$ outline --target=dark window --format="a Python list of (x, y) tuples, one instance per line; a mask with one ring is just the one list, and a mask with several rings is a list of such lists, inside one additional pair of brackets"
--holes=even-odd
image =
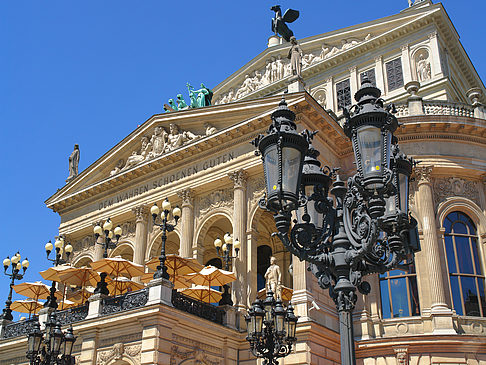
[(262, 245), (257, 247), (257, 290), (259, 291), (265, 287), (265, 275), (266, 271), (270, 265), (270, 258), (272, 255), (272, 248), (267, 245)]
[(343, 108), (351, 105), (351, 98), (350, 81), (351, 80), (347, 79), (337, 83), (336, 86), (337, 97), (338, 109), (340, 110), (345, 109)]
[(475, 225), (469, 217), (461, 212), (453, 212), (448, 214), (443, 223), (445, 229), (444, 242), (444, 246), (449, 274), (451, 295), (453, 307), (457, 314), (471, 316), (486, 316), (486, 308), (485, 287), (484, 282), (485, 278), (481, 270), (480, 257), (478, 249), (478, 239)]
[(398, 58), (386, 63), (386, 68), (388, 87), (388, 92), (399, 88), (403, 86), (403, 76), (401, 60), (402, 59)]
[(376, 86), (376, 82), (375, 71), (374, 69), (370, 69), (360, 74), (360, 82), (361, 84), (364, 78), (365, 73), (366, 74), (368, 78), (374, 86)]
[(382, 314), (383, 318), (391, 318), (415, 316), (420, 315), (418, 292), (416, 276), (414, 265), (410, 263), (409, 268), (407, 271), (396, 269), (380, 275), (380, 282), (381, 302)]

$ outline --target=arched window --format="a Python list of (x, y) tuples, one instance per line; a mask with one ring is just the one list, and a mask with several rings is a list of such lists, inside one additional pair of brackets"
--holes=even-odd
[(473, 222), (468, 216), (461, 212), (453, 212), (448, 214), (443, 223), (443, 227), (445, 228), (444, 247), (449, 275), (450, 288), (453, 307), (457, 314), (471, 316), (486, 316), (486, 305), (484, 275), (481, 268), (480, 256), (478, 247), (476, 227)]
[(396, 269), (380, 275), (380, 286), (381, 298), (382, 318), (391, 318), (415, 316), (420, 314), (419, 302), (416, 275), (414, 264), (410, 264), (407, 271)]
[(270, 246), (266, 245), (262, 245), (257, 247), (257, 290), (259, 291), (265, 287), (265, 279), (264, 274), (265, 276), (266, 271), (270, 265), (270, 258), (272, 255), (272, 250)]

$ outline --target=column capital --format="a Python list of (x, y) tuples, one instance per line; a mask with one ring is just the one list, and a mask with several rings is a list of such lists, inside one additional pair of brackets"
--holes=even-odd
[(248, 177), (248, 174), (242, 169), (235, 171), (228, 174), (229, 178), (234, 182), (234, 188), (245, 188)]
[(409, 49), (409, 44), (407, 43), (402, 45), (401, 46), (401, 50), (404, 51), (408, 51)]
[(136, 218), (136, 222), (144, 222), (148, 221), (148, 213), (149, 211), (147, 205), (142, 205), (132, 208), (132, 212), (133, 212)]
[(381, 55), (377, 57), (376, 56), (374, 60), (375, 62), (376, 63), (382, 63), (383, 58)]
[(357, 67), (355, 66), (353, 66), (349, 68), (349, 72), (352, 73), (358, 72), (357, 71)]
[(187, 206), (192, 206), (194, 201), (194, 194), (192, 190), (188, 188), (186, 189), (184, 189), (177, 192), (178, 197), (181, 198), (182, 202), (182, 207)]
[(333, 82), (333, 77), (331, 77), (333, 76), (329, 77), (325, 80), (326, 84), (327, 82), (328, 84)]
[(425, 184), (431, 184), (431, 176), (433, 168), (432, 166), (420, 166), (414, 168), (414, 173), (418, 180), (418, 185)]
[(438, 34), (437, 31), (435, 31), (431, 32), (428, 36), (429, 40), (431, 40), (437, 37)]

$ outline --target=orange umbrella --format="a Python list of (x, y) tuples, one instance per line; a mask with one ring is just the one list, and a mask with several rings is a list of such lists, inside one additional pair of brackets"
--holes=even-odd
[(21, 300), (17, 300), (12, 303), (10, 307), (13, 311), (24, 313), (28, 313), (29, 315), (29, 319), (32, 313), (37, 314), (38, 311), (42, 308), (43, 308), (43, 303), (39, 301), (29, 298), (30, 299)]
[(132, 277), (136, 277), (140, 276), (144, 274), (144, 270), (143, 266), (124, 259), (118, 256), (113, 258), (105, 258), (101, 260), (95, 262), (89, 263), (92, 269), (98, 272), (104, 272), (113, 277), (118, 277), (122, 275)]
[[(42, 282), (38, 281), (31, 283), (27, 282), (18, 284), (13, 286), (13, 288), (17, 294), (23, 295), (29, 298), (33, 298), (34, 300), (41, 299), (46, 299), (50, 294), (50, 287)], [(56, 291), (55, 295), (57, 299), (62, 299), (62, 294)]]
[(40, 272), (41, 276), (46, 280), (58, 282), (62, 282), (58, 274), (73, 267), (69, 265), (57, 265), (59, 266), (54, 266), (49, 268), (46, 270)]
[[(174, 284), (174, 288), (177, 289), (187, 288), (191, 286), (193, 284), (182, 276), (175, 276), (172, 282)], [(154, 273), (146, 273), (141, 276), (141, 281), (146, 284), (152, 280), (153, 280), (153, 277)]]
[[(196, 259), (192, 258), (184, 258), (180, 256), (174, 254), (170, 254), (166, 256), (165, 264), (167, 268), (167, 271), (170, 276), (170, 281), (175, 284), (174, 279), (179, 276), (191, 273), (199, 272), (204, 266), (197, 261)], [(146, 263), (146, 264), (150, 269), (155, 270), (160, 263), (159, 257), (155, 257)]]
[[(293, 293), (293, 289), (281, 285), (280, 290), (281, 288), (281, 298), (279, 298), (283, 301), (290, 301), (292, 298)], [(257, 297), (258, 299), (263, 300), (266, 298), (266, 288), (264, 288), (259, 291), (258, 290)], [(274, 296), (276, 296), (276, 293), (274, 293)]]
[(220, 301), (223, 293), (219, 291), (207, 286), (202, 286), (198, 285), (194, 287), (182, 289), (180, 292), (185, 295), (203, 302), (211, 303), (215, 303)]
[(64, 283), (80, 287), (91, 286), (95, 286), (100, 279), (100, 275), (95, 271), (91, 268), (85, 267), (78, 268), (72, 267), (58, 273), (59, 279)]
[(65, 299), (65, 300), (59, 302), (58, 304), (58, 308), (62, 309), (66, 309), (78, 306), (79, 304), (73, 301)]
[(122, 294), (127, 291), (134, 291), (139, 290), (144, 288), (144, 285), (131, 280), (125, 277), (118, 277), (113, 279), (108, 282), (108, 288), (110, 292), (114, 291), (114, 295), (118, 294)]
[(74, 291), (68, 290), (66, 297), (69, 300), (79, 304), (83, 304), (93, 293), (93, 290), (89, 290), (86, 288), (82, 288)]
[(197, 273), (188, 274), (181, 277), (197, 285), (208, 286), (222, 286), (226, 284), (236, 280), (236, 275), (232, 272), (226, 271), (213, 266), (206, 266), (201, 270)]

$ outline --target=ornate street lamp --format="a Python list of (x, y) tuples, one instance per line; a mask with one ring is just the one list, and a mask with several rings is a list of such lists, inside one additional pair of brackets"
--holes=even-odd
[[(12, 321), (13, 320), (12, 311), (10, 307), (12, 303), (12, 290), (16, 280), (21, 280), (26, 271), (29, 266), (29, 262), (26, 258), (20, 263), (21, 257), (18, 251), (11, 259), (8, 257), (3, 260), (4, 274), (8, 276), (11, 280), (9, 288), (9, 294), (6, 302), (4, 303), (6, 304), (2, 314), (0, 315), (0, 319)], [(12, 271), (9, 274), (7, 271), (10, 266)], [(22, 274), (20, 274), (20, 269), (24, 270)]]
[[(310, 145), (314, 134), (307, 131), (298, 134), (294, 122), (295, 116), (283, 100), (272, 116), (272, 124), (266, 136), (258, 136), (254, 142), (263, 160), (267, 192), (260, 205), (274, 213), (278, 236), (289, 251), (309, 264), (309, 268), (317, 278), (321, 287), (328, 290), (338, 309), (341, 340), (341, 363), (345, 365), (355, 364), (355, 358), (352, 313), (357, 299), (356, 290), (367, 295), (372, 287), (362, 279), (365, 275), (385, 272), (397, 267), (401, 267), (413, 260), (413, 253), (420, 249), (415, 236), (416, 222), (408, 213), (408, 186), (413, 165), (413, 161), (400, 152), (393, 134), (398, 125), (393, 106), (384, 107), (380, 91), (365, 77), (360, 88), (355, 95), (357, 104), (344, 111), (345, 118), (344, 131), (352, 143), (358, 172), (348, 180), (347, 187), (336, 173), (337, 169), (321, 168), (317, 158), (319, 153)], [(296, 158), (285, 161), (278, 152), (291, 147), (303, 153), (303, 163)], [(289, 180), (288, 176), (290, 172), (298, 175), (299, 187), (280, 191), (281, 181)], [(292, 210), (297, 210), (297, 219), (291, 228)], [(281, 137), (283, 126), (292, 139)], [(269, 151), (277, 151), (277, 164)], [(335, 200), (328, 196), (329, 189)], [(277, 185), (277, 194), (272, 190)]]
[[(228, 272), (230, 268), (230, 264), (232, 260), (237, 258), (241, 246), (239, 240), (237, 239), (233, 241), (233, 237), (227, 232), (224, 236), (224, 245), (222, 240), (218, 237), (214, 242), (214, 246), (216, 247), (218, 257), (222, 258), (224, 262), (224, 269)], [(231, 294), (229, 292), (229, 286), (230, 285), (226, 284), (223, 286), (224, 290), (221, 300), (219, 301), (219, 305), (233, 305), (233, 302), (231, 298)], [(231, 256), (232, 250), (233, 246), (235, 250), (235, 256)]]
[[(181, 215), (181, 210), (177, 205), (172, 211), (172, 215), (174, 219), (174, 224), (168, 224), (169, 215), (171, 210), (171, 204), (167, 197), (162, 203), (162, 213), (156, 203), (151, 207), (151, 213), (153, 218), (153, 222), (154, 226), (160, 227), (162, 234), (162, 242), (161, 253), (159, 257), (160, 264), (157, 267), (157, 269), (153, 276), (155, 280), (156, 279), (163, 278), (169, 280), (170, 277), (167, 271), (167, 268), (165, 264), (166, 257), (166, 253), (165, 249), (167, 237), (167, 232), (172, 232), (177, 224)], [(156, 220), (160, 213), (162, 223), (160, 224), (156, 223)]]
[(263, 365), (278, 365), (278, 358), (287, 356), (290, 352), (294, 343), (296, 342), (296, 324), (298, 319), (294, 314), (291, 304), (285, 309), (280, 299), (275, 300), (273, 292), (269, 290), (266, 298), (263, 302), (258, 299), (254, 301), (245, 319), (247, 326), (247, 335), (246, 339), (250, 344), (250, 348), (254, 356), (263, 358)]
[[(73, 246), (68, 243), (66, 244), (63, 236), (59, 236), (53, 245), (50, 240), (46, 243), (45, 248), (47, 259), (52, 262), (54, 266), (62, 265), (67, 263), (71, 254), (73, 250)], [(56, 299), (55, 295), (56, 289), (56, 283), (53, 279), (49, 294), (48, 299), (44, 305), (46, 307), (56, 309), (58, 305)], [(53, 250), (54, 248), (56, 255), (54, 259), (49, 258), (50, 254)], [(66, 255), (66, 259), (63, 259), (62, 256), (65, 251)]]
[[(108, 249), (114, 249), (117, 245), (120, 238), (122, 234), (122, 230), (120, 226), (117, 226), (112, 232), (113, 224), (109, 217), (103, 224), (102, 226), (98, 224), (93, 228), (93, 232), (95, 236), (95, 242), (99, 244), (103, 245), (104, 249), (103, 258), (108, 258)], [(98, 242), (98, 238), (104, 233), (104, 238), (103, 242)], [(113, 237), (115, 237), (116, 241), (113, 240)]]
[(73, 333), (72, 325), (63, 333), (60, 322), (56, 320), (55, 311), (49, 315), (45, 325), (44, 334), (40, 329), (40, 323), (36, 321), (32, 330), (28, 335), (28, 346), (27, 357), (32, 365), (46, 365), (50, 364), (65, 365), (74, 365), (74, 358), (72, 355), (73, 346), (77, 338)]

